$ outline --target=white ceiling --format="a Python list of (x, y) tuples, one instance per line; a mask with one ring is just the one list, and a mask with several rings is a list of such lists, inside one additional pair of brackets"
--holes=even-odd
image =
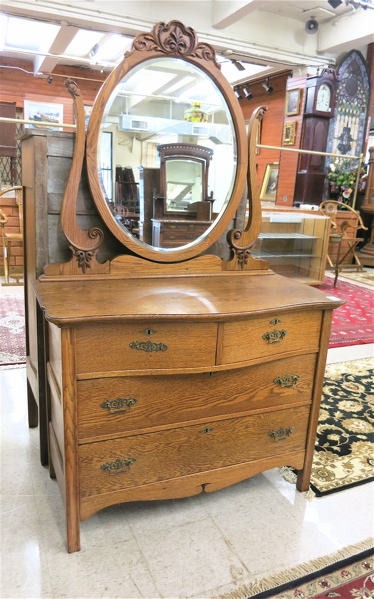
[[(137, 33), (150, 30), (155, 22), (177, 19), (194, 28), (200, 40), (211, 43), (222, 55), (223, 67), (226, 77), (233, 82), (256, 74), (264, 68), (267, 75), (288, 66), (308, 70), (336, 61), (342, 53), (355, 49), (365, 50), (366, 45), (373, 40), (374, 0), (345, 0), (335, 10), (327, 0), (141, 0), (83, 0), (79, 1), (45, 0), (1, 0), (0, 56), (32, 60), (35, 73), (51, 73), (57, 65), (72, 65), (109, 72), (119, 63)], [(319, 30), (312, 34), (306, 32), (305, 25), (311, 18), (317, 21)], [(234, 58), (240, 59), (248, 71), (238, 71), (230, 60)]]

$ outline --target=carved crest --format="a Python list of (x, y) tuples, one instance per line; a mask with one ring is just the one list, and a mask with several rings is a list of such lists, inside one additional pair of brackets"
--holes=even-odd
[(210, 44), (199, 42), (197, 40), (196, 34), (192, 28), (186, 27), (179, 21), (174, 20), (166, 24), (162, 22), (156, 24), (150, 33), (142, 33), (135, 37), (133, 44), (133, 49), (141, 51), (158, 51), (164, 54), (185, 58), (189, 56), (212, 61), (219, 70), (220, 66), (216, 59), (216, 54), (214, 49)]

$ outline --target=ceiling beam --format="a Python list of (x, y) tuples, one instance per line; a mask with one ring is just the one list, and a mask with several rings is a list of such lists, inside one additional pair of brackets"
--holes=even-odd
[(213, 3), (212, 26), (216, 29), (223, 29), (239, 21), (258, 8), (256, 0), (232, 0), (230, 1), (214, 0)]
[(77, 27), (69, 25), (65, 22), (61, 22), (61, 26), (47, 54), (56, 54), (56, 58), (49, 56), (36, 56), (34, 60), (34, 74), (42, 72), (47, 73), (52, 72), (56, 65), (59, 63), (60, 59), (59, 55), (63, 54), (79, 30)]
[(372, 13), (370, 10), (366, 11), (357, 8), (357, 11), (353, 12), (346, 16), (343, 16), (338, 19), (334, 19), (320, 26), (319, 34), (318, 53), (328, 52), (336, 53), (342, 51), (348, 51), (365, 45), (374, 41)]

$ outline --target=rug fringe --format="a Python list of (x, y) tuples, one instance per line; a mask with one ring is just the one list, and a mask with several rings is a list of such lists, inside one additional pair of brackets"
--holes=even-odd
[(364, 541), (344, 548), (332, 554), (306, 562), (287, 570), (270, 575), (265, 578), (256, 580), (249, 584), (234, 590), (226, 594), (214, 597), (214, 599), (247, 599), (253, 597), (259, 593), (273, 589), (276, 593), (276, 588), (289, 582), (292, 582), (302, 577), (315, 572), (340, 561), (351, 557), (374, 547), (373, 539), (369, 538)]

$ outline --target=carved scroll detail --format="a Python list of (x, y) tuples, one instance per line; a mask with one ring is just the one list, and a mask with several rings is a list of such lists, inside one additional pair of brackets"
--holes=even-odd
[(264, 266), (261, 267), (268, 268), (267, 263), (263, 261), (259, 260), (254, 261), (251, 256), (250, 249), (259, 235), (261, 226), (261, 206), (258, 187), (256, 168), (256, 153), (257, 133), (260, 122), (267, 110), (267, 106), (261, 106), (254, 111), (250, 120), (249, 127), (248, 145), (249, 149), (249, 164), (247, 180), (248, 192), (248, 202), (249, 216), (245, 227), (243, 231), (234, 229), (229, 231), (227, 236), (228, 244), (235, 253), (235, 258), (240, 268), (244, 269), (250, 260), (250, 268), (254, 268), (255, 261)]
[(210, 44), (197, 42), (196, 34), (192, 28), (186, 27), (179, 21), (173, 20), (166, 24), (162, 22), (156, 24), (150, 33), (142, 33), (135, 37), (133, 44), (133, 49), (141, 51), (158, 51), (168, 55), (178, 56), (185, 58), (189, 56), (211, 61), (220, 69), (220, 65), (216, 60), (216, 54), (214, 49)]
[(64, 194), (61, 207), (61, 222), (63, 231), (70, 244), (71, 248), (80, 268), (85, 274), (87, 269), (91, 267), (91, 263), (104, 237), (102, 230), (96, 227), (84, 231), (80, 229), (76, 220), (76, 203), (84, 156), (85, 148), (85, 121), (83, 100), (78, 86), (72, 79), (66, 79), (65, 86), (73, 98), (76, 115), (76, 136), (72, 164)]

